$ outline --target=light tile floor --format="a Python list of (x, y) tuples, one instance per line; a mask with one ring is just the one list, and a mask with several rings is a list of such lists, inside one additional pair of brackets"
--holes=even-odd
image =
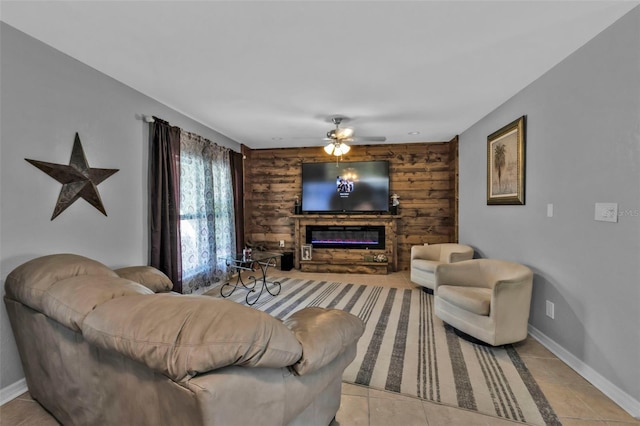
[[(564, 426), (613, 426), (640, 425), (640, 420), (633, 418), (534, 339), (530, 337), (515, 346)], [(497, 426), (518, 423), (397, 394), (344, 383), (341, 406), (331, 426), (377, 426), (400, 425), (404, 426), (419, 425), (437, 426), (444, 425), (484, 425)], [(27, 392), (0, 407), (0, 426), (39, 426), (56, 425), (57, 423)], [(403, 288), (413, 288), (418, 287), (410, 282), (408, 270), (387, 275), (347, 274), (328, 273), (324, 274), (271, 270), (269, 276), (280, 276)]]

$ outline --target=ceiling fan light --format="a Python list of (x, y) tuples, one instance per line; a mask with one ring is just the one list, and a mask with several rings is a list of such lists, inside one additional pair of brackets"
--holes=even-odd
[(347, 145), (343, 143), (340, 143), (338, 148), (337, 151), (340, 151), (340, 155), (343, 155), (350, 151), (350, 146)]
[(331, 155), (334, 153), (335, 147), (334, 143), (332, 142), (330, 143), (324, 147), (324, 151), (329, 155)]
[(324, 146), (324, 150), (327, 154), (336, 156), (338, 157), (343, 155), (350, 151), (350, 147), (344, 143), (336, 141), (334, 141)]

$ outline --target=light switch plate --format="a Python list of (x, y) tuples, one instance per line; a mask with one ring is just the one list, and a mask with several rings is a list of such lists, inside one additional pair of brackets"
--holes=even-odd
[(553, 217), (553, 204), (547, 204), (547, 217)]
[(595, 221), (618, 222), (618, 203), (595, 203)]

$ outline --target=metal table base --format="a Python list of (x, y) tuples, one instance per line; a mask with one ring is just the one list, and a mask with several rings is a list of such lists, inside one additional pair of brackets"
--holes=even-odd
[[(248, 258), (242, 255), (238, 255), (227, 260), (227, 265), (237, 271), (238, 275), (235, 283), (227, 282), (223, 284), (220, 290), (221, 296), (224, 298), (230, 297), (238, 288), (248, 291), (245, 299), (248, 305), (253, 305), (258, 301), (265, 290), (273, 296), (277, 296), (281, 290), (281, 283), (277, 281), (267, 281), (267, 271), (269, 267), (276, 266), (276, 258), (282, 255), (278, 253), (273, 253), (259, 252)], [(242, 276), (243, 271), (257, 272), (261, 274), (249, 275), (246, 283)], [(230, 291), (225, 295), (225, 287), (229, 287)]]

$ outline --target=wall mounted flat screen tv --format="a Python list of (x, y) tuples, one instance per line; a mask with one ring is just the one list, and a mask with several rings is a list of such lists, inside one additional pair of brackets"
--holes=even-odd
[(389, 212), (389, 161), (364, 161), (362, 162), (350, 162), (302, 163), (302, 211), (318, 213), (343, 212), (349, 213), (366, 212)]

